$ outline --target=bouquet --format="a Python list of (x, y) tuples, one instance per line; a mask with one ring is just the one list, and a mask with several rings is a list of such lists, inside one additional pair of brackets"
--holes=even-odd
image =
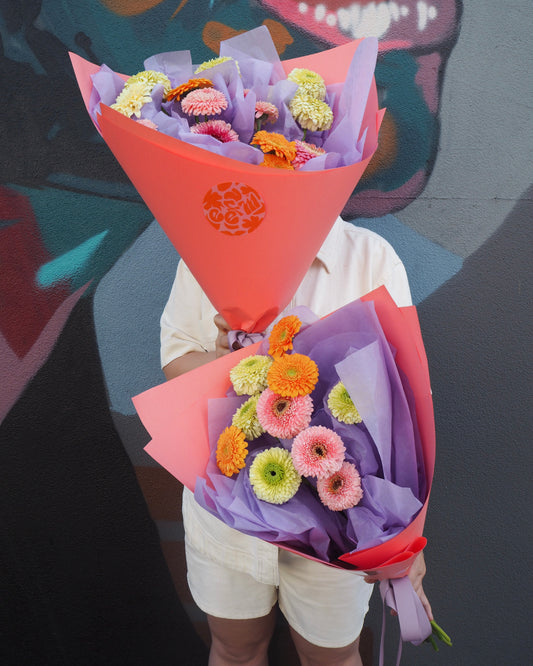
[[(111, 71), (108, 67), (94, 65), (71, 53), (71, 58), (85, 104), (99, 131), (167, 235), (217, 309), (234, 329), (262, 332), (286, 306), (373, 155), (384, 110), (378, 110), (374, 73), (378, 42), (371, 37), (306, 57), (280, 62), (268, 30), (263, 26), (221, 43), (220, 56), (215, 63), (208, 63), (197, 73), (189, 51), (155, 55), (144, 63), (145, 69), (131, 78)], [(319, 125), (313, 109), (318, 105), (330, 120)], [(285, 168), (268, 168), (261, 164), (282, 161)], [(297, 153), (295, 146), (303, 141), (310, 146)], [(265, 282), (264, 266), (275, 266)], [(301, 91), (309, 89), (322, 100)], [(209, 261), (205, 261), (205, 248), (209, 248)], [(304, 86), (308, 75), (313, 86)], [(220, 110), (212, 116), (202, 112)], [(211, 101), (198, 99), (207, 94)], [(222, 130), (222, 122), (232, 127)]]
[[(317, 369), (308, 373), (311, 403), (291, 411), (291, 396), (271, 397), (279, 385), (260, 384), (259, 396), (249, 379), (262, 365), (273, 367), (278, 353), (264, 341), (247, 346), (136, 396), (132, 401), (152, 440), (145, 448), (150, 455), (192, 491), (200, 504), (230, 526), (327, 565), (379, 577), (383, 600), (399, 612), (403, 640), (420, 643), (433, 632), (426, 614), (406, 577), (412, 563), (427, 541), (422, 536), (436, 456), (432, 401), (427, 364), (415, 307), (398, 308), (384, 287), (377, 290), (319, 321), (306, 310), (294, 314), (302, 324), (293, 337), (290, 319), (272, 331), (282, 343), (280, 359), (306, 356)], [(298, 468), (305, 473), (315, 465), (307, 443), (298, 463), (288, 462), (301, 425), (302, 431), (325, 428), (341, 438), (342, 446), (333, 445), (335, 462), (342, 467), (325, 478), (325, 505), (320, 498), (316, 475), (303, 482)], [(276, 497), (267, 478), (289, 468), (289, 484), (280, 483), (286, 503), (278, 504), (264, 499)], [(256, 411), (266, 408), (258, 423), (276, 434), (259, 433), (254, 416), (254, 396), (246, 397), (249, 391), (257, 397)], [(346, 486), (353, 506), (336, 502)], [(351, 466), (349, 477), (336, 476), (345, 463)], [(414, 626), (405, 623), (406, 618), (414, 621)]]

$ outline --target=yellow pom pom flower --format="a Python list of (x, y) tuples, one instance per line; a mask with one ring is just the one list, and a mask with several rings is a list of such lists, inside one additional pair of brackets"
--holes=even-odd
[(270, 357), (261, 355), (250, 356), (242, 360), (230, 370), (230, 379), (237, 395), (253, 395), (262, 392), (267, 386), (267, 375), (273, 361)]
[(293, 117), (304, 130), (317, 131), (322, 131), (330, 129), (333, 121), (333, 113), (330, 107), (324, 102), (305, 94), (296, 94), (289, 104), (289, 109)]
[(137, 81), (123, 88), (122, 92), (118, 96), (114, 104), (111, 105), (111, 108), (130, 118), (133, 116), (140, 117), (142, 107), (152, 100), (150, 93), (151, 89), (141, 81)]
[(288, 80), (297, 83), (299, 87), (299, 92), (306, 94), (312, 97), (324, 101), (326, 94), (326, 86), (323, 78), (317, 73), (311, 70), (300, 68), (294, 68), (288, 75)]
[(228, 56), (221, 56), (216, 58), (205, 61), (198, 66), (194, 73), (197, 74), (208, 70), (224, 62), (234, 61), (238, 71), (240, 75), (239, 63), (234, 59)]

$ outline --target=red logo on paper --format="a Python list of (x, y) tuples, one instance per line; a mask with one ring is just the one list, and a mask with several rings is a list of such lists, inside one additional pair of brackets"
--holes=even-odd
[(204, 214), (211, 225), (220, 232), (231, 235), (241, 235), (255, 230), (261, 223), (265, 216), (266, 210), (264, 202), (258, 192), (246, 184), (233, 182), (227, 182), (216, 185), (205, 194), (203, 202)]

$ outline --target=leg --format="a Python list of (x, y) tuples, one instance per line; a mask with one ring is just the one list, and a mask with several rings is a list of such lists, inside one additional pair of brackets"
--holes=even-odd
[(275, 608), (268, 615), (252, 619), (236, 620), (231, 620), (208, 615), (208, 619), (212, 640), (209, 662), (209, 666), (267, 666), (268, 662), (267, 652), (274, 629), (276, 619)]
[(316, 666), (326, 664), (330, 666), (363, 666), (359, 653), (359, 637), (373, 587), (365, 582), (363, 578), (352, 572), (327, 566), (281, 549), (278, 556), (280, 582), (278, 597), (278, 603), (290, 626), (294, 642), (303, 666)]
[(312, 644), (291, 628), (291, 635), (295, 644), (302, 666), (323, 666), (326, 664), (329, 666), (362, 666), (362, 662), (359, 653), (359, 639), (348, 645), (340, 648), (325, 648)]

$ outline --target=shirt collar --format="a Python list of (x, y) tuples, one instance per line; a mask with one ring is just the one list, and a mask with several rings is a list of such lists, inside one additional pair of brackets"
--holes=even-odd
[(332, 227), (317, 254), (316, 257), (324, 266), (327, 272), (330, 273), (334, 265), (338, 250), (342, 228), (342, 219), (338, 217)]

